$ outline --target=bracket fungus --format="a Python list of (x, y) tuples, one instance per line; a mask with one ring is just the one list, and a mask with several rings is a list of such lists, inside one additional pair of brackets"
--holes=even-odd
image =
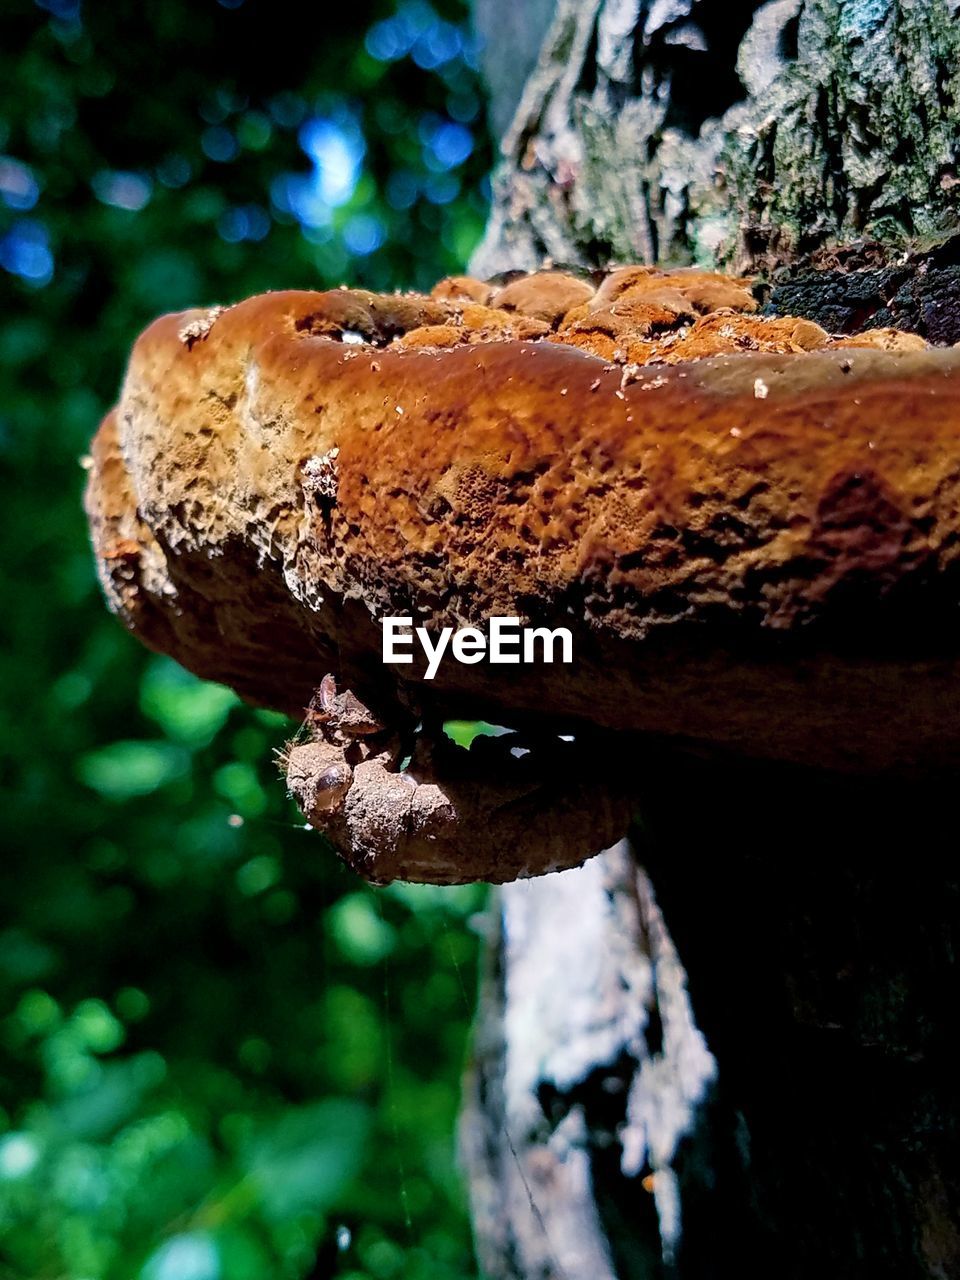
[[(147, 645), (263, 704), (304, 719), (304, 731), (283, 753), (290, 790), (350, 864), (371, 880), (504, 881), (574, 865), (618, 840), (630, 822), (640, 740), (842, 770), (926, 769), (960, 759), (960, 681), (956, 680), (960, 509), (960, 354), (889, 329), (835, 338), (805, 318), (761, 316), (749, 282), (707, 272), (629, 266), (589, 275), (553, 270), (491, 282), (452, 277), (426, 295), (379, 295), (353, 290), (268, 293), (227, 308), (161, 317), (136, 342), (119, 403), (95, 436), (86, 502), (101, 579), (110, 605)], [(573, 662), (547, 665), (443, 662), (430, 682), (420, 662), (391, 667), (381, 662), (381, 619), (409, 615), (432, 634), (501, 617), (572, 632)], [(442, 731), (450, 719), (486, 720), (511, 731), (458, 748)]]

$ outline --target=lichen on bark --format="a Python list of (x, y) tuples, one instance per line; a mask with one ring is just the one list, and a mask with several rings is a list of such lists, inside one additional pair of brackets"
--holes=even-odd
[(755, 94), (721, 151), (721, 165), (742, 212), (738, 248), (748, 261), (771, 246), (778, 256), (805, 254), (829, 244), (865, 237), (882, 243), (890, 253), (938, 240), (955, 229), (957, 218), (957, 156), (960, 145), (960, 26), (944, 0), (807, 0), (797, 18), (797, 54), (768, 86), (769, 101)]
[(539, 265), (543, 258), (593, 265), (613, 259), (697, 261), (771, 270), (831, 245), (867, 236), (883, 244), (891, 255), (940, 240), (957, 222), (957, 155), (960, 148), (960, 26), (951, 0), (736, 0), (722, 5), (703, 0), (559, 0), (536, 66), (502, 143), (493, 214), (473, 267), (480, 272)]

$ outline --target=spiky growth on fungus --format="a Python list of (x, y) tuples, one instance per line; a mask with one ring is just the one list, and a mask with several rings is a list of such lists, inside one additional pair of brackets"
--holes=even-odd
[[(629, 821), (635, 736), (833, 768), (923, 767), (960, 760), (960, 682), (957, 678), (960, 522), (960, 354), (889, 329), (836, 338), (805, 319), (759, 316), (749, 282), (708, 273), (626, 266), (587, 279), (555, 270), (493, 284), (461, 277), (440, 282), (430, 296), (292, 292), (258, 296), (222, 311), (188, 312), (158, 319), (136, 343), (119, 405), (96, 436), (86, 500), (101, 578), (110, 604), (146, 643), (255, 701), (306, 717), (307, 740), (287, 749), (288, 782), (310, 820), (369, 879), (503, 880), (575, 864), (618, 838)], [(485, 624), (494, 614), (573, 631), (573, 664), (493, 667), (446, 661), (429, 684), (421, 666), (382, 666), (380, 618), (408, 614), (429, 629)], [(520, 734), (456, 749), (441, 733), (446, 718), (484, 718)]]

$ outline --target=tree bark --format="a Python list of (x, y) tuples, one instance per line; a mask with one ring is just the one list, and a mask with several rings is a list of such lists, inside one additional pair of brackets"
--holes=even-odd
[[(666, 752), (637, 761), (641, 819), (633, 838), (578, 870), (504, 888), (483, 992), (462, 1131), (481, 1267), (494, 1280), (727, 1277), (928, 1278), (960, 1276), (960, 1075), (949, 1027), (960, 990), (957, 967), (960, 878), (951, 851), (950, 780), (839, 779), (791, 768), (700, 761)], [(893, 323), (944, 343), (960, 340), (960, 269), (957, 158), (960, 153), (960, 4), (928, 0), (556, 0), (537, 59), (504, 137), (488, 231), (472, 266), (480, 276), (552, 262), (599, 266), (611, 260), (720, 263), (761, 273), (768, 308), (815, 318), (833, 331)], [(499, 0), (474, 0), (495, 63)], [(502, 116), (510, 85), (494, 90)]]
[[(957, 231), (958, 144), (960, 140), (960, 33), (955, 19), (959, 0), (616, 0), (557, 0), (541, 51), (504, 138), (487, 234), (473, 265), (484, 275), (512, 266), (532, 269), (544, 260), (595, 265), (609, 260), (722, 262), (744, 268), (781, 266), (838, 243), (872, 239), (887, 256), (942, 240)], [(500, 0), (475, 0), (482, 27), (493, 32)], [(495, 85), (494, 116), (502, 116), (504, 88)]]

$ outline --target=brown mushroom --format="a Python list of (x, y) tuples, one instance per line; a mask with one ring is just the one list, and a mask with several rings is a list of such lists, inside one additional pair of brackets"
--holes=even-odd
[(549, 324), (557, 324), (568, 311), (592, 298), (595, 292), (594, 288), (586, 281), (564, 272), (544, 271), (515, 279), (496, 292), (490, 301), (491, 305), (508, 312), (514, 311)]
[(494, 287), (487, 283), (468, 276), (449, 276), (437, 283), (431, 291), (431, 297), (449, 300), (466, 300), (481, 304), (486, 304), (495, 291)]
[[(472, 343), (403, 344), (409, 333), (462, 324), (464, 298), (294, 292), (261, 295), (219, 312), (162, 317), (136, 343), (118, 409), (95, 438), (87, 502), (101, 579), (112, 607), (146, 643), (253, 700), (305, 718), (305, 737), (287, 748), (288, 781), (312, 824), (328, 833), (344, 857), (371, 879), (505, 880), (575, 864), (617, 840), (630, 822), (637, 740), (669, 740), (696, 750), (854, 770), (911, 769), (960, 759), (960, 696), (954, 639), (960, 468), (960, 351), (912, 348), (885, 335), (878, 348), (836, 347), (806, 320), (757, 318), (727, 307), (698, 319), (608, 288), (606, 308), (622, 308), (612, 361), (570, 345), (539, 321), (530, 337), (511, 337), (503, 297), (530, 315), (526, 289), (568, 311), (583, 281), (541, 273), (472, 308), (504, 317), (476, 329)], [(572, 633), (573, 662), (519, 666), (444, 661), (429, 681), (422, 658), (402, 667), (382, 664), (382, 618), (410, 615), (429, 634), (504, 617)], [(443, 736), (445, 720), (479, 718), (512, 731), (463, 750)], [(725, 300), (746, 289), (706, 278)]]

